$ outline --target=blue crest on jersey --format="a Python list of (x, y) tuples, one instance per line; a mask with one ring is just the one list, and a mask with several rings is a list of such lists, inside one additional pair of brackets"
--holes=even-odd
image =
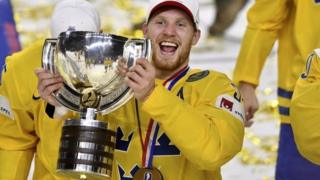
[(138, 171), (139, 167), (136, 165), (131, 169), (130, 173), (131, 177), (126, 177), (125, 174), (125, 170), (119, 165), (118, 164), (118, 169), (119, 175), (121, 180), (132, 180), (133, 175)]
[[(156, 145), (158, 144), (155, 145), (154, 155), (157, 156), (177, 155), (180, 155), (180, 151), (175, 145), (171, 144), (171, 141), (168, 136), (164, 133), (158, 137), (157, 142), (160, 144)], [(131, 142), (133, 136), (133, 132), (128, 135), (128, 140), (123, 140), (124, 136), (124, 134), (122, 128), (118, 127), (117, 129), (116, 142), (116, 147), (115, 149), (122, 151), (127, 152)]]
[(128, 151), (128, 148), (132, 139), (133, 135), (133, 133), (130, 133), (129, 137), (128, 135), (128, 141), (124, 140), (121, 140), (124, 138), (124, 134), (121, 128), (119, 127), (117, 128), (116, 139), (116, 149), (119, 150), (124, 151)]
[(157, 139), (158, 143), (160, 144), (155, 146), (154, 155), (157, 156), (161, 156), (176, 155), (174, 156), (180, 155), (180, 151), (175, 145), (171, 144), (171, 141), (168, 136), (164, 133)]

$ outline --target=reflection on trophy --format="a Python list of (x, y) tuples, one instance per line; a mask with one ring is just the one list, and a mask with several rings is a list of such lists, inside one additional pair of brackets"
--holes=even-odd
[(144, 39), (129, 39), (124, 37), (113, 35), (100, 33), (79, 31), (68, 31), (60, 34), (59, 39), (47, 39), (44, 44), (42, 61), (43, 67), (51, 72), (60, 74), (64, 80), (64, 84), (62, 88), (53, 94), (60, 104), (69, 109), (80, 113), (80, 119), (68, 119), (64, 124), (62, 132), (57, 167), (57, 173), (65, 175), (77, 179), (110, 178), (112, 169), (113, 153), (115, 145), (115, 132), (107, 128), (108, 123), (96, 120), (97, 113), (108, 113), (116, 109), (128, 101), (132, 96), (132, 91), (123, 81), (124, 77), (117, 73), (117, 59), (123, 59), (128, 67), (133, 66), (138, 58), (150, 58), (151, 50), (151, 45), (150, 40)]

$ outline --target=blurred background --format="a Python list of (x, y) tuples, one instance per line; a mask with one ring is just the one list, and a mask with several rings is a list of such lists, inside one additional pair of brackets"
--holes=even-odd
[[(245, 142), (242, 150), (234, 159), (223, 166), (222, 173), (224, 180), (269, 180), (274, 179), (274, 169), (277, 153), (277, 148), (279, 125), (277, 108), (278, 104), (276, 97), (276, 77), (277, 79), (276, 57), (273, 50), (264, 68), (261, 78), (261, 84), (257, 89), (260, 105), (260, 109), (254, 119), (255, 122), (251, 128), (246, 128)], [(220, 0), (220, 2), (224, 2), (226, 6), (221, 8), (218, 1), (208, 0), (200, 0), (200, 27), (202, 31), (202, 36), (198, 45), (194, 47), (191, 53), (191, 66), (196, 68), (207, 69), (214, 69), (225, 73), (231, 78), (236, 59), (238, 54), (242, 37), (247, 24), (246, 19), (246, 12), (251, 5), (253, 0)], [(4, 60), (4, 56), (26, 47), (38, 39), (42, 39), (50, 37), (49, 26), (50, 28), (50, 18), (54, 5), (58, 0), (0, 0), (0, 62), (2, 67)], [(144, 19), (147, 0), (89, 0), (96, 6), (100, 13), (102, 23), (102, 30), (107, 33), (116, 34), (131, 37), (143, 37), (142, 31), (139, 28)], [(208, 32), (216, 17), (217, 10), (219, 10), (227, 15), (234, 16), (234, 21), (227, 18), (221, 18), (219, 22), (226, 26), (220, 33), (214, 34)], [(243, 1), (242, 7), (238, 12), (237, 8), (228, 11), (227, 6), (231, 7), (235, 1)], [(231, 15), (236, 12), (237, 15)]]

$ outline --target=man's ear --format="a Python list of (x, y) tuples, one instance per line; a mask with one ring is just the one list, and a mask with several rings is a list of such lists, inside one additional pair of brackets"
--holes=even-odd
[(148, 27), (147, 23), (143, 23), (142, 28), (142, 32), (143, 30), (144, 37), (146, 37), (148, 32)]
[(192, 45), (196, 45), (200, 38), (201, 34), (201, 30), (198, 29), (198, 31), (197, 29), (193, 36), (192, 43)]

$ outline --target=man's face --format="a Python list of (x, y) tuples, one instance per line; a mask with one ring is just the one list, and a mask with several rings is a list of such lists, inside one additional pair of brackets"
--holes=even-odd
[(165, 72), (173, 72), (188, 64), (190, 51), (192, 45), (196, 44), (200, 36), (200, 31), (195, 30), (191, 18), (183, 11), (179, 9), (174, 9), (163, 9), (153, 15), (148, 24), (144, 26), (144, 32), (147, 38), (152, 39), (153, 55), (153, 63), (155, 67), (158, 71)]

